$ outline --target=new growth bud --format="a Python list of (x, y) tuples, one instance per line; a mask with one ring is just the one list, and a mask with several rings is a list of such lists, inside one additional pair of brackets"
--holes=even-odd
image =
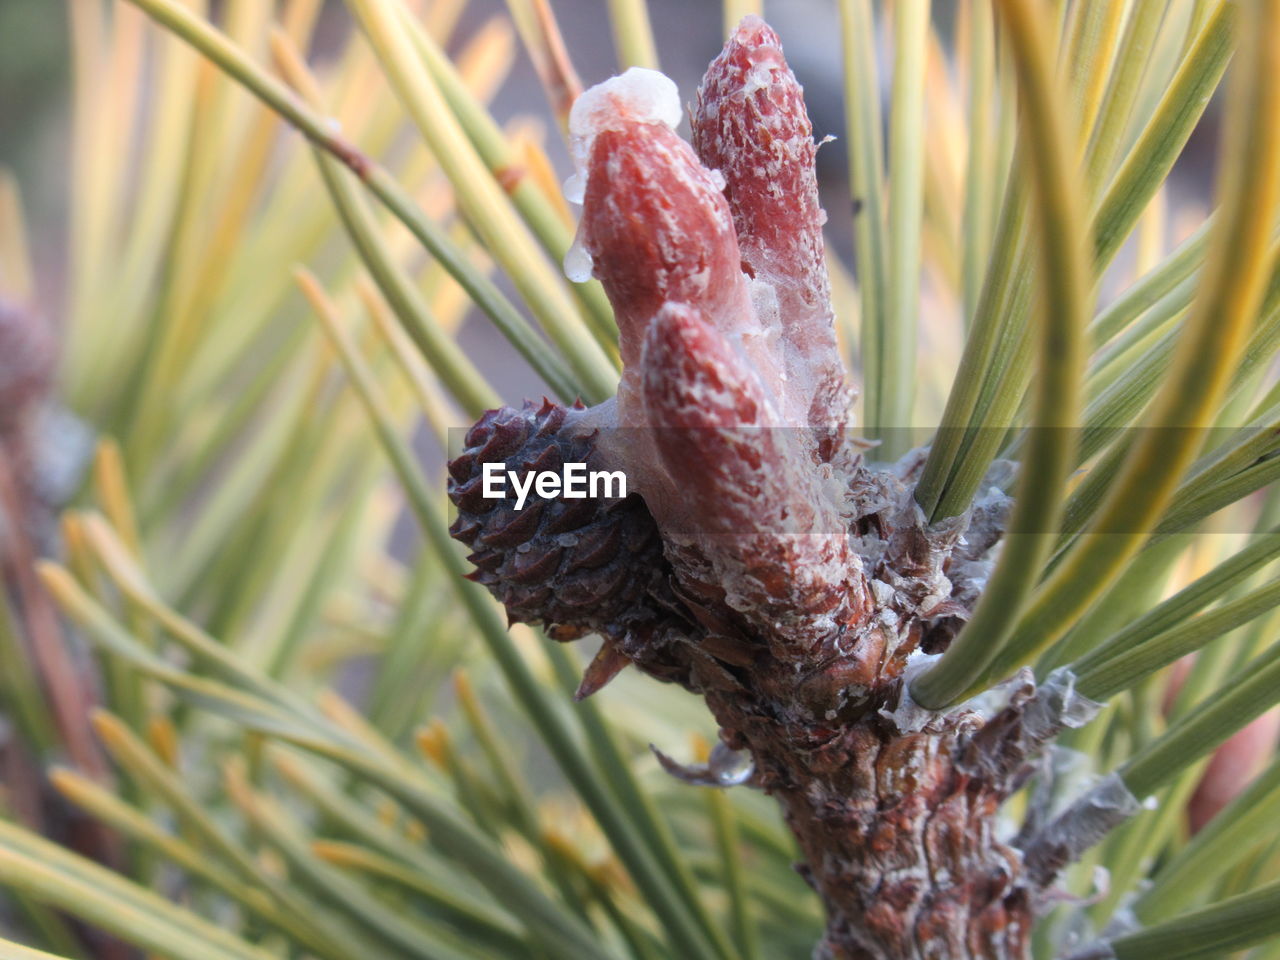
[(807, 435), (777, 427), (778, 419), (757, 376), (721, 334), (685, 304), (666, 304), (649, 325), (641, 358), (643, 405), (670, 488), (670, 500), (661, 500), (659, 523), (666, 532), (678, 576), (700, 594), (713, 584), (723, 591), (723, 601), (740, 613), (781, 659), (801, 658), (841, 626), (853, 562), (836, 511), (807, 452)]
[(785, 375), (804, 420), (816, 427), (844, 428), (852, 398), (835, 338), (822, 230), (827, 218), (819, 203), (815, 165), (817, 148), (803, 99), (803, 90), (786, 63), (777, 34), (757, 16), (747, 16), (706, 71), (692, 115), (693, 144), (702, 163), (723, 177), (745, 272), (773, 289), (782, 336)]

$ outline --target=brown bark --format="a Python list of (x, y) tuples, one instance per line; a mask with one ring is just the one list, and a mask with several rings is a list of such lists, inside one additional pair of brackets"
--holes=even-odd
[[(991, 720), (973, 708), (927, 718), (921, 730), (892, 716), (901, 694), (903, 668), (914, 651), (952, 630), (951, 618), (962, 612), (968, 582), (947, 580), (945, 568), (979, 562), (961, 539), (960, 523), (935, 532), (913, 523), (909, 487), (899, 484), (885, 509), (859, 518), (863, 526), (879, 530), (880, 561), (868, 567), (860, 583), (862, 599), (835, 639), (815, 647), (801, 664), (775, 656), (766, 640), (734, 629), (744, 618), (721, 604), (701, 610), (698, 618), (707, 635), (688, 644), (686, 686), (704, 696), (729, 747), (750, 752), (755, 770), (750, 783), (776, 797), (806, 859), (798, 868), (822, 898), (829, 917), (822, 955), (841, 960), (957, 960), (964, 957), (1003, 960), (1027, 956), (1034, 893), (1022, 882), (1019, 854), (995, 835), (999, 805), (1024, 779), (1032, 746), (1022, 739), (1021, 707), (1029, 691)], [(864, 479), (883, 495), (887, 479)], [(940, 583), (950, 586), (945, 599), (936, 597)]]

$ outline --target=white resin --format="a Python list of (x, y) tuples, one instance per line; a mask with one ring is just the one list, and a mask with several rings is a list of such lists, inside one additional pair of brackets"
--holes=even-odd
[(566, 200), (573, 204), (580, 205), (584, 202), (586, 183), (584, 175), (576, 173), (564, 180), (562, 189)]
[(603, 130), (622, 129), (624, 117), (627, 123), (662, 123), (674, 129), (680, 122), (683, 112), (676, 84), (661, 72), (633, 66), (620, 76), (613, 77), (584, 91), (574, 102), (569, 118), (570, 148), (576, 174), (565, 183), (566, 197), (572, 202), (580, 203), (585, 189), (588, 165), (595, 137)]
[[(662, 123), (674, 129), (681, 120), (682, 110), (677, 87), (673, 81), (658, 71), (634, 67), (619, 76), (613, 77), (584, 91), (573, 104), (569, 118), (570, 150), (575, 172), (565, 180), (563, 187), (565, 197), (570, 203), (581, 204), (585, 196), (591, 152), (596, 136), (604, 130), (619, 129), (634, 123)], [(565, 255), (563, 267), (566, 276), (571, 282), (582, 283), (592, 279), (593, 262), (590, 255), (578, 238)]]
[(584, 283), (592, 279), (593, 263), (592, 258), (579, 239), (575, 239), (573, 244), (566, 253), (563, 262), (564, 273), (569, 280), (576, 283)]

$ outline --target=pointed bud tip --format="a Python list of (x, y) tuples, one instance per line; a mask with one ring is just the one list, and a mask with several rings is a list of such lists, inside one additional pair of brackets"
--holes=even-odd
[(580, 684), (574, 696), (575, 701), (582, 701), (598, 692), (619, 675), (632, 662), (611, 643), (606, 640), (587, 668)]
[(759, 425), (763, 412), (763, 395), (757, 377), (735, 352), (733, 347), (723, 334), (706, 322), (698, 311), (682, 303), (665, 303), (650, 322), (645, 338), (641, 363), (644, 396), (652, 425), (662, 427), (714, 428)]
[(779, 36), (767, 22), (756, 14), (750, 13), (742, 18), (729, 37), (728, 44), (752, 48), (764, 47), (768, 46), (781, 48), (781, 42)]

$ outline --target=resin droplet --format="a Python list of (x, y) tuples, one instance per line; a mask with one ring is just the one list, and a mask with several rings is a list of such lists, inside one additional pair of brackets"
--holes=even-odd
[(583, 203), (586, 187), (585, 176), (575, 173), (567, 178), (564, 182), (563, 187), (563, 193), (567, 201), (573, 204), (580, 205)]
[(591, 279), (594, 265), (592, 257), (579, 240), (575, 241), (565, 255), (563, 263), (564, 273), (569, 280), (576, 283), (585, 283)]

